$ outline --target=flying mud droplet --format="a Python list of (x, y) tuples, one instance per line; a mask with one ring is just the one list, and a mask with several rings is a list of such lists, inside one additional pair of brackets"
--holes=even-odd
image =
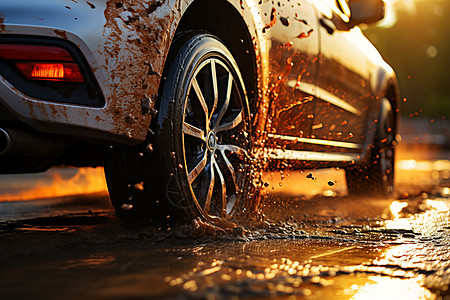
[(140, 192), (144, 191), (144, 182), (139, 182), (141, 183), (137, 183), (133, 185), (133, 189), (137, 191), (141, 191)]
[(312, 173), (309, 173), (306, 177), (306, 178), (314, 180), (318, 179), (314, 177)]
[(280, 17), (280, 19), (281, 23), (285, 26), (289, 26), (289, 22), (288, 18), (284, 17)]
[(288, 48), (289, 51), (292, 46), (293, 46), (293, 42), (292, 41), (288, 41), (290, 42), (287, 42), (284, 46)]
[(145, 148), (145, 151), (149, 153), (153, 152), (153, 145), (152, 144), (148, 144)]
[(134, 208), (133, 205), (125, 203), (121, 205), (120, 208), (122, 210), (126, 211), (130, 211)]

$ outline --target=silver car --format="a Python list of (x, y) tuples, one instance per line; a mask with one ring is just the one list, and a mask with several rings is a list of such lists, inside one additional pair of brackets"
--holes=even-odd
[(393, 190), (394, 152), (399, 95), (395, 74), (357, 26), (374, 23), (384, 17), (383, 0), (114, 0), (1, 0), (0, 5), (0, 173), (40, 172), (59, 164), (78, 166), (104, 166), (111, 200), (120, 218), (127, 224), (139, 224), (168, 217), (183, 216), (225, 223), (236, 214), (255, 211), (260, 206), (259, 193), (264, 184), (260, 174), (263, 169), (302, 169), (324, 167), (345, 167), (349, 194), (360, 195), (368, 192), (389, 195)]

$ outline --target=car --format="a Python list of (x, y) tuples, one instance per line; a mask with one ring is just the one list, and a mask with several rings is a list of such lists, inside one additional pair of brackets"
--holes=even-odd
[(227, 224), (237, 215), (254, 213), (260, 206), (260, 191), (265, 184), (261, 178), (261, 170), (337, 167), (345, 169), (349, 194), (359, 196), (371, 193), (387, 196), (393, 193), (394, 161), (399, 105), (399, 92), (395, 73), (363, 34), (359, 25), (375, 23), (384, 17), (385, 5), (382, 0), (137, 0), (2, 0), (0, 4), (0, 173), (42, 172), (55, 165), (84, 166), (104, 166), (110, 197), (118, 215), (125, 224), (132, 225), (168, 218), (200, 219), (219, 224)]

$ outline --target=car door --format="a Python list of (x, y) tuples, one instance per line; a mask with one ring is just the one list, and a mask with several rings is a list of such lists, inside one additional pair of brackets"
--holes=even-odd
[(362, 148), (365, 137), (367, 119), (373, 98), (370, 85), (370, 68), (367, 56), (374, 49), (363, 35), (358, 27), (349, 30), (347, 23), (350, 15), (346, 2), (342, 0), (316, 0), (316, 5), (319, 15), (319, 26), (321, 50), (319, 64), (319, 72), (317, 84), (317, 94), (318, 100), (315, 107), (314, 119), (311, 136), (315, 139), (320, 140), (322, 145), (317, 147), (323, 151), (325, 146), (327, 151), (343, 151), (348, 152), (357, 151)]
[(316, 17), (316, 12), (310, 0), (302, 0), (300, 1), (263, 1), (261, 10), (264, 14), (263, 18), (267, 24), (263, 30), (270, 40), (271, 46), (269, 53), (269, 65), (271, 78), (268, 91), (271, 102), (267, 129), (268, 133), (269, 148), (282, 148), (299, 149), (303, 145), (302, 141), (310, 137), (313, 122), (315, 86), (319, 68), (319, 40)]

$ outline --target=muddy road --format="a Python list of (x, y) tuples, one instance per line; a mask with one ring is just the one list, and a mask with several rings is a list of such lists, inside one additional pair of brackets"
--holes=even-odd
[[(41, 179), (39, 190), (42, 199), (29, 199), (26, 192), (13, 184), (18, 182), (18, 178), (2, 177), (0, 191), (4, 196), (0, 205), (0, 299), (7, 299), (186, 299), (446, 299), (450, 299), (448, 288), (450, 283), (450, 158), (448, 152), (419, 160), (411, 159), (409, 151), (399, 157), (397, 172), (397, 196), (392, 199), (352, 199), (346, 195), (344, 176), (341, 170), (312, 170), (315, 180), (306, 177), (311, 171), (282, 174), (278, 172), (265, 174), (269, 182), (262, 219), (243, 222), (238, 229), (226, 231), (200, 223), (136, 230), (126, 230), (116, 218), (100, 182), (93, 183), (87, 171), (81, 175), (73, 170), (56, 170), (58, 187), (69, 180), (69, 189), (74, 189), (74, 176), (87, 193), (69, 196), (55, 193), (45, 194), (46, 180), (54, 183), (55, 177)], [(23, 179), (21, 186), (37, 181), (31, 177)], [(25, 187), (30, 189), (29, 194), (36, 195), (36, 187)], [(16, 201), (19, 194), (25, 201)]]

